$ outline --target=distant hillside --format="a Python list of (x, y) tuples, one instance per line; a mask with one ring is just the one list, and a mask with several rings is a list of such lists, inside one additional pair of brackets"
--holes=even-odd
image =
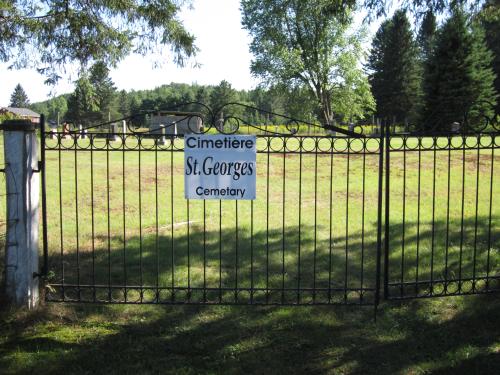
[[(113, 91), (107, 111), (101, 111), (100, 118), (108, 119), (116, 119), (128, 116), (135, 113), (150, 110), (174, 108), (180, 104), (191, 102), (200, 102), (213, 108), (217, 108), (225, 103), (232, 102), (244, 103), (261, 109), (265, 111), (298, 116), (303, 119), (312, 120), (312, 113), (303, 110), (306, 106), (302, 106), (302, 114), (293, 110), (291, 100), (277, 90), (259, 88), (251, 90), (234, 90), (227, 81), (222, 81), (218, 86), (177, 83), (171, 83), (149, 90)], [(72, 94), (64, 94), (48, 100), (31, 104), (30, 108), (36, 112), (45, 114), (47, 120), (54, 124), (72, 120), (69, 111)], [(247, 113), (246, 117), (250, 116), (252, 121), (273, 123), (284, 122), (253, 110), (253, 113)]]

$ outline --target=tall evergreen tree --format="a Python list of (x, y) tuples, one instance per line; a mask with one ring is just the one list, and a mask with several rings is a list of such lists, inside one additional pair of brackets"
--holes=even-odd
[(110, 117), (115, 118), (118, 114), (118, 109), (116, 103), (116, 89), (113, 82), (109, 76), (109, 68), (102, 62), (97, 62), (90, 69), (89, 81), (93, 87), (96, 96), (98, 111), (93, 116), (94, 121), (103, 122), (108, 121)]
[(404, 11), (396, 11), (392, 18), (381, 25), (374, 39), (367, 67), (371, 70), (370, 80), (377, 107), (377, 115), (397, 122), (416, 121), (421, 97), (421, 70), (418, 59), (418, 49), (412, 33), (410, 23)]
[(86, 1), (78, 0), (41, 0), (25, 1), (1, 0), (0, 5), (0, 62), (9, 62), (16, 68), (35, 65), (38, 71), (47, 76), (47, 82), (54, 83), (59, 79), (60, 69), (70, 63), (78, 63), (83, 67), (94, 61), (104, 61), (109, 67), (114, 65), (132, 52), (145, 55), (163, 46), (170, 46), (175, 62), (183, 66), (187, 59), (194, 55), (198, 49), (194, 46), (194, 37), (184, 27), (178, 16), (185, 2), (181, 0), (157, 0), (153, 1), (129, 0)]
[(89, 79), (85, 74), (77, 80), (74, 93), (69, 97), (67, 105), (68, 109), (66, 115), (66, 120), (72, 122), (76, 125), (80, 125), (87, 126), (95, 120), (94, 116), (99, 107), (99, 99)]
[(131, 107), (130, 98), (129, 96), (125, 90), (121, 90), (118, 95), (118, 101), (119, 105), (118, 109), (121, 117), (125, 117), (130, 115), (131, 113)]
[[(500, 0), (490, 0), (485, 3), (481, 12), (482, 24), (485, 32), (486, 42), (488, 47), (493, 54), (492, 68), (496, 76), (494, 83), (495, 90), (497, 95), (500, 95)], [(500, 101), (497, 97), (496, 113), (500, 115)]]
[(24, 90), (20, 84), (17, 84), (11, 96), (10, 105), (12, 107), (20, 108), (24, 108), (29, 106), (29, 100), (27, 95)]
[[(213, 111), (217, 111), (221, 110), (221, 107), (229, 103), (235, 102), (239, 101), (238, 93), (234, 90), (229, 82), (225, 80), (222, 80), (219, 85), (215, 86), (210, 95), (210, 106)], [(224, 116), (231, 115), (235, 115), (234, 111), (240, 111), (235, 107), (227, 106), (222, 108)], [(221, 115), (218, 112), (217, 115)]]
[(422, 61), (426, 61), (429, 57), (431, 53), (435, 35), (437, 27), (437, 23), (435, 14), (430, 10), (425, 13), (421, 24), (418, 35), (417, 40), (420, 50)]
[(485, 43), (483, 31), (479, 28), (471, 26), (464, 12), (457, 8), (446, 22), (437, 32), (434, 49), (426, 66), (424, 87), (425, 95), (425, 103), (424, 126), (431, 127), (441, 130), (449, 130), (453, 122), (463, 123), (466, 115), (472, 127), (482, 114), (491, 115), (491, 103), (496, 103), (496, 96), (493, 85), (495, 75), (491, 69), (492, 55)]

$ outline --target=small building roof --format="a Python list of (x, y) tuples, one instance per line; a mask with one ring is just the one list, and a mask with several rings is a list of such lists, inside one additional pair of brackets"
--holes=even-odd
[(25, 108), (7, 107), (5, 107), (1, 110), (5, 110), (18, 116), (25, 117), (32, 117), (39, 118), (40, 116), (41, 115), (29, 109)]

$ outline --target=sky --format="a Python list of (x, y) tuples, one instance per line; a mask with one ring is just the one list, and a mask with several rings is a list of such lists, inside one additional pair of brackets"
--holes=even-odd
[[(181, 68), (169, 61), (158, 68), (153, 67), (157, 61), (154, 57), (131, 55), (124, 59), (110, 75), (117, 89), (131, 90), (150, 89), (173, 82), (186, 83), (210, 84), (215, 85), (225, 78), (235, 89), (250, 89), (256, 86), (259, 82), (250, 75), (250, 63), (252, 56), (249, 51), (250, 35), (241, 27), (241, 15), (239, 9), (239, 0), (193, 0), (193, 9), (184, 9), (179, 15), (185, 26), (196, 38), (196, 44), (200, 49), (195, 59), (202, 66), (196, 69), (191, 66)], [(29, 97), (30, 102), (42, 101), (61, 94), (73, 92), (74, 87), (73, 83), (77, 76), (76, 68), (68, 67), (68, 72), (55, 87), (45, 85), (43, 76), (39, 74), (34, 70), (8, 70), (8, 64), (0, 64), (0, 107), (9, 105), (11, 93), (19, 82)], [(376, 30), (376, 25), (372, 24), (369, 30)]]

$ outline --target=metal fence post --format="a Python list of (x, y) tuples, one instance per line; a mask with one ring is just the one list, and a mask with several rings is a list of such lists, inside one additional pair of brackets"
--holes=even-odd
[(385, 203), (384, 201), (385, 207), (384, 222), (385, 226), (384, 243), (384, 299), (388, 299), (389, 295), (389, 262), (390, 240), (390, 159), (391, 137), (391, 131), (390, 126), (388, 121), (386, 119), (385, 124)]
[(39, 301), (38, 259), (39, 191), (38, 158), (38, 148), (36, 132), (36, 125), (28, 120), (9, 120), (0, 125), (4, 138), (5, 172), (7, 199), (7, 224), (5, 274), (5, 281), (6, 295), (10, 302), (18, 306), (23, 306), (31, 309), (36, 307)]
[(378, 195), (377, 218), (377, 247), (376, 270), (376, 278), (375, 301), (375, 320), (376, 317), (378, 306), (380, 302), (381, 278), (381, 266), (382, 244), (382, 209), (384, 185), (383, 186), (384, 168), (384, 156), (385, 136), (384, 129), (382, 126), (379, 138), (379, 160), (378, 183)]

